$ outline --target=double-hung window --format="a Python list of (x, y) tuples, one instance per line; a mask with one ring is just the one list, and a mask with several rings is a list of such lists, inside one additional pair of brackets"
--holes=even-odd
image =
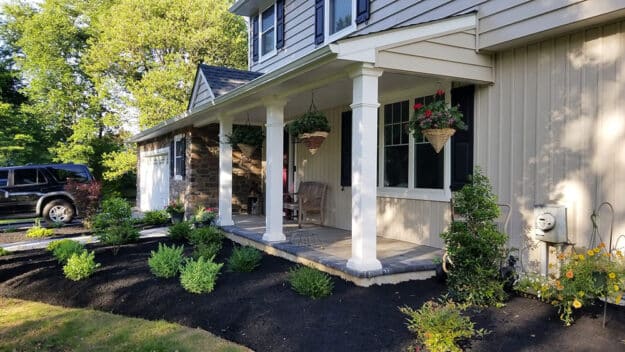
[[(422, 136), (415, 137), (408, 131), (408, 124), (412, 111), (411, 107), (413, 103), (412, 99), (387, 104), (383, 106), (380, 126), (379, 179), (384, 180), (379, 186), (378, 194), (383, 196), (442, 201), (448, 200), (450, 195), (449, 187), (450, 179), (450, 157), (449, 148), (444, 148), (438, 155), (427, 140)], [(415, 98), (414, 102), (427, 103), (432, 102), (433, 96)]]
[(172, 177), (176, 180), (181, 180), (185, 177), (186, 147), (186, 140), (185, 136), (181, 134), (175, 136), (171, 144), (170, 151), (170, 172)]
[(325, 8), (326, 28), (325, 28), (327, 35), (326, 42), (330, 42), (343, 36), (356, 29), (355, 17), (356, 7), (356, 0), (326, 0)]
[(276, 37), (275, 33), (276, 21), (275, 5), (271, 5), (261, 13), (260, 30), (260, 36), (261, 58), (268, 56), (275, 53), (276, 47)]

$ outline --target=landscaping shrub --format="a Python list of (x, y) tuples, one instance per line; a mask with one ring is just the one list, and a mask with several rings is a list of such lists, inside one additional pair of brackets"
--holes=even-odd
[(224, 238), (223, 234), (217, 227), (211, 226), (207, 226), (209, 227), (205, 227), (197, 228), (192, 230), (188, 237), (189, 241), (193, 244), (196, 245), (204, 243), (204, 244), (213, 243), (221, 243)]
[(185, 263), (180, 270), (180, 281), (183, 287), (188, 291), (192, 293), (205, 293), (212, 292), (220, 270), (223, 265), (222, 263), (214, 263), (213, 258), (207, 259), (201, 257), (196, 260), (187, 259)]
[(247, 246), (239, 247), (238, 246), (233, 249), (231, 256), (228, 258), (227, 265), (228, 270), (232, 271), (243, 272), (249, 272), (253, 271), (257, 267), (258, 267), (262, 258), (262, 253), (258, 250), (252, 247)]
[(494, 221), (499, 215), (499, 208), (488, 180), (477, 168), (470, 182), (454, 195), (455, 199), (455, 212), (464, 220), (452, 222), (449, 231), (441, 234), (446, 246), (447, 252), (453, 264), (447, 278), (447, 282), (451, 296), (458, 301), (467, 302), (474, 305), (483, 305), (500, 304), (506, 297), (504, 290), (504, 281), (500, 274), (500, 268), (506, 257), (505, 246), (507, 236), (499, 231)]
[(102, 186), (100, 182), (96, 181), (91, 181), (86, 183), (74, 181), (70, 178), (64, 188), (67, 192), (73, 195), (75, 205), (83, 219), (83, 225), (88, 228), (91, 228), (93, 218), (97, 212), (102, 193)]
[(296, 266), (290, 270), (288, 280), (295, 291), (300, 294), (315, 299), (328, 296), (332, 293), (333, 287), (333, 283), (329, 275), (327, 274), (312, 268), (304, 266)]
[(168, 235), (172, 240), (177, 241), (182, 241), (188, 239), (192, 231), (191, 223), (187, 221), (181, 221), (181, 222), (174, 224), (168, 228)]
[(102, 201), (102, 209), (100, 213), (95, 216), (93, 225), (96, 233), (100, 241), (108, 245), (112, 245), (119, 246), (119, 245), (135, 241), (139, 238), (139, 231), (133, 225), (133, 220), (131, 217), (131, 205), (124, 199), (116, 197), (112, 197)]
[(169, 215), (165, 210), (156, 210), (152, 211), (146, 211), (140, 221), (142, 223), (145, 225), (161, 225), (166, 224), (170, 222)]
[(13, 253), (1, 247), (0, 248), (0, 256), (4, 256)]
[(484, 336), (488, 332), (483, 329), (476, 330), (472, 321), (467, 317), (460, 314), (469, 306), (466, 304), (458, 304), (450, 300), (441, 299), (437, 301), (429, 301), (423, 304), (423, 306), (417, 310), (407, 307), (401, 307), (400, 311), (408, 316), (407, 321), (408, 330), (416, 334), (416, 338), (418, 346), (425, 346), (428, 351), (435, 352), (460, 352), (462, 350), (458, 344), (461, 340)]
[(212, 258), (216, 256), (220, 250), (221, 250), (222, 246), (221, 242), (209, 242), (207, 243), (201, 243), (195, 244), (192, 256), (195, 258), (203, 257), (206, 258)]
[(26, 233), (26, 236), (30, 238), (40, 238), (49, 237), (53, 235), (54, 235), (54, 231), (41, 226), (41, 224), (40, 219), (36, 219), (33, 227), (29, 228)]
[(83, 251), (82, 253), (78, 254), (74, 254), (68, 259), (66, 264), (62, 267), (66, 278), (74, 281), (78, 281), (87, 278), (92, 275), (95, 270), (101, 265), (95, 262), (94, 258), (95, 258), (94, 252)]
[(48, 244), (47, 250), (52, 252), (52, 255), (62, 264), (66, 263), (69, 258), (74, 254), (80, 254), (85, 251), (84, 246), (79, 242), (67, 239), (62, 240), (54, 241)]
[(151, 256), (148, 260), (148, 264), (152, 273), (157, 277), (168, 278), (176, 276), (178, 273), (183, 260), (183, 253), (184, 247), (182, 246), (177, 247), (173, 245), (170, 247), (159, 242), (158, 251), (151, 251)]

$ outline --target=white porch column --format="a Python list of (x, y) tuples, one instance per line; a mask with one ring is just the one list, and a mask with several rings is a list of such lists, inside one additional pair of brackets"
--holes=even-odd
[(220, 128), (219, 139), (220, 143), (219, 160), (219, 215), (218, 224), (221, 226), (229, 226), (234, 225), (232, 218), (232, 146), (227, 141), (227, 137), (226, 136), (232, 133), (232, 116), (220, 116)]
[(353, 103), (350, 105), (352, 109), (352, 230), (352, 255), (347, 263), (347, 267), (354, 270), (363, 271), (382, 269), (381, 263), (377, 259), (376, 244), (376, 232), (377, 219), (376, 198), (377, 190), (376, 183), (377, 147), (376, 143), (378, 127), (377, 121), (378, 97), (378, 77), (382, 75), (383, 71), (368, 64), (363, 64), (350, 72), (350, 76), (353, 80)]
[(281, 100), (269, 100), (265, 103), (266, 107), (266, 117), (267, 121), (266, 128), (266, 178), (265, 201), (266, 225), (266, 231), (263, 235), (263, 240), (270, 241), (283, 241), (286, 239), (283, 233), (283, 199), (282, 180), (283, 158), (283, 138), (284, 116), (284, 107), (287, 101)]

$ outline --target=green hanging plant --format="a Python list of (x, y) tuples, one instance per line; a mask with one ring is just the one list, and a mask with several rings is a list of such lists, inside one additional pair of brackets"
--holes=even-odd
[(255, 147), (260, 147), (264, 143), (265, 137), (263, 132), (262, 127), (257, 126), (245, 125), (238, 125), (234, 127), (232, 133), (226, 136), (228, 143), (234, 146), (240, 144), (244, 144), (249, 145)]

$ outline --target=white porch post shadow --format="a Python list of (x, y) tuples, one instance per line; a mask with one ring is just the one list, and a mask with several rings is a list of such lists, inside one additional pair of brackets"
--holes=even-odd
[(368, 64), (363, 64), (350, 72), (350, 76), (353, 80), (353, 101), (351, 105), (352, 111), (352, 255), (347, 264), (348, 268), (359, 271), (377, 270), (382, 268), (381, 263), (377, 258), (376, 227), (377, 223), (376, 186), (376, 174), (377, 154), (376, 143), (378, 126), (377, 122), (378, 96), (378, 77), (382, 75), (383, 71)]
[(232, 146), (227, 141), (227, 137), (226, 136), (232, 133), (232, 116), (223, 116), (219, 118), (220, 123), (219, 144), (220, 142), (219, 163), (219, 215), (218, 224), (221, 226), (229, 226), (234, 225), (232, 218)]
[(283, 241), (286, 239), (283, 233), (283, 222), (282, 218), (283, 206), (282, 174), (283, 164), (283, 137), (284, 107), (287, 101), (281, 100), (268, 100), (266, 103), (266, 117), (267, 121), (266, 128), (266, 186), (265, 195), (266, 231), (263, 235), (263, 240), (268, 241)]

